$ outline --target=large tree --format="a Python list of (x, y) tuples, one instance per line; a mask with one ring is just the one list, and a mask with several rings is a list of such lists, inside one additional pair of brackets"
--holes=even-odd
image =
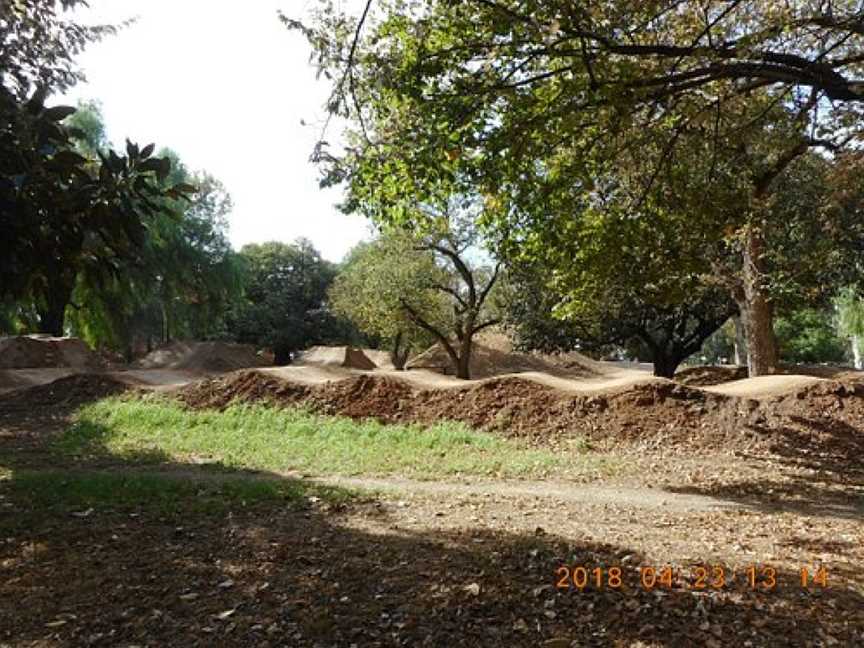
[(68, 88), (81, 77), (72, 59), (86, 44), (114, 30), (108, 27), (83, 27), (63, 18), (62, 12), (80, 3), (73, 0), (60, 3), (27, 0), (3, 5), (4, 16), (0, 23), (0, 226), (5, 234), (0, 244), (0, 300), (29, 300), (38, 311), (39, 331), (63, 335), (65, 313), (79, 273), (90, 267), (110, 275), (122, 261), (138, 254), (145, 238), (146, 222), (162, 210), (161, 198), (179, 198), (188, 188), (159, 185), (171, 169), (169, 160), (153, 156), (153, 144), (142, 148), (128, 141), (123, 155), (110, 151), (90, 159), (75, 151), (74, 130), (61, 122), (75, 112), (75, 108), (45, 105), (51, 92)]
[[(523, 191), (533, 191), (525, 179), (560, 157), (557, 171), (591, 197), (597, 194), (593, 178), (635, 151), (641, 152), (646, 195), (674, 163), (687, 133), (700, 128), (714, 148), (706, 158), (734, 160), (748, 172), (738, 188), (745, 201), (731, 235), (738, 240), (738, 299), (750, 339), (748, 347), (751, 372), (756, 375), (773, 371), (777, 355), (772, 333), (773, 303), (765, 281), (769, 231), (777, 224), (766, 205), (778, 180), (795, 160), (814, 147), (837, 150), (854, 137), (863, 86), (858, 81), (861, 71), (862, 9), (853, 3), (747, 1), (723, 2), (625, 0), (585, 4), (499, 0), (437, 1), (416, 12), (403, 0), (369, 1), (359, 21), (347, 19), (326, 2), (311, 28), (288, 20), (309, 35), (321, 65), (336, 81), (329, 107), (354, 123), (346, 154), (335, 156), (322, 143), (317, 152), (326, 169), (325, 182), (350, 181), (348, 207), (378, 211), (384, 204), (391, 219), (406, 219), (417, 196), (434, 194), (443, 183), (460, 182), (524, 208)], [(632, 205), (639, 208), (644, 193), (634, 192)]]
[(343, 342), (347, 332), (345, 327), (328, 309), (327, 292), (336, 275), (336, 266), (325, 260), (308, 240), (300, 239), (292, 244), (273, 242), (245, 245), (240, 252), (244, 275), (245, 297), (229, 320), (229, 332), (239, 341), (273, 349), (277, 365), (289, 364), (294, 353), (310, 345)]
[(347, 256), (329, 292), (330, 301), (334, 311), (350, 319), (363, 332), (381, 340), (389, 346), (392, 363), (397, 370), (403, 370), (412, 350), (430, 345), (434, 340), (431, 334), (412, 321), (403, 305), (403, 300), (407, 302), (428, 321), (442, 327), (449, 315), (446, 295), (434, 287), (451, 283), (445, 271), (436, 264), (435, 254), (418, 250), (412, 237), (403, 233), (387, 233), (372, 241), (359, 243)]

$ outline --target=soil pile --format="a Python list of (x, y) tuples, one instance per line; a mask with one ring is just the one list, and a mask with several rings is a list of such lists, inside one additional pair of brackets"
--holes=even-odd
[[(561, 376), (595, 377), (610, 373), (610, 369), (599, 363), (577, 352), (558, 354), (521, 353), (515, 351), (508, 337), (500, 333), (479, 334), (474, 344), (470, 368), (472, 378), (482, 379), (510, 373), (541, 372)], [(453, 375), (452, 361), (446, 351), (440, 344), (436, 344), (412, 359), (408, 364), (408, 369), (425, 369)]]
[(391, 355), (389, 351), (376, 349), (363, 348), (362, 352), (375, 364), (378, 369), (389, 370), (395, 370), (395, 366), (393, 365)]
[(246, 370), (229, 374), (225, 376), (205, 380), (187, 385), (178, 391), (178, 398), (188, 406), (197, 409), (213, 409), (222, 410), (234, 403), (247, 403), (266, 402), (277, 405), (288, 405), (297, 403), (308, 398), (311, 391), (309, 387), (277, 378), (254, 370)]
[(361, 349), (344, 346), (314, 346), (301, 353), (295, 364), (300, 365), (336, 366), (345, 368), (372, 371), (378, 367)]
[(715, 394), (665, 381), (641, 384), (607, 394), (572, 394), (517, 377), (504, 377), (471, 384), (463, 388), (422, 389), (386, 376), (364, 375), (318, 385), (300, 385), (254, 371), (245, 371), (191, 385), (180, 391), (180, 398), (191, 407), (222, 408), (235, 401), (264, 401), (279, 405), (302, 404), (322, 414), (347, 416), (355, 419), (372, 418), (385, 422), (431, 424), (444, 420), (460, 421), (475, 428), (546, 445), (570, 438), (584, 439), (598, 449), (662, 450), (671, 453), (689, 453), (697, 451), (785, 453), (791, 455), (827, 456), (845, 461), (857, 460), (864, 451), (864, 384), (819, 383), (787, 396), (761, 401)]
[(694, 366), (678, 371), (675, 375), (674, 380), (681, 384), (689, 386), (711, 386), (733, 381), (745, 379), (748, 377), (748, 372), (747, 367), (731, 366)]
[(0, 337), (0, 369), (55, 368), (73, 368), (83, 370), (99, 370), (103, 365), (101, 358), (95, 353), (80, 339), (67, 337), (33, 336), (14, 336), (12, 337)]
[(106, 374), (75, 374), (49, 383), (19, 390), (0, 396), (0, 408), (7, 409), (62, 408), (74, 408), (86, 403), (122, 393), (130, 389), (129, 385)]
[(267, 359), (257, 353), (253, 346), (222, 342), (193, 342), (177, 341), (153, 351), (132, 366), (141, 369), (168, 369), (209, 372), (226, 372), (253, 367), (267, 366)]

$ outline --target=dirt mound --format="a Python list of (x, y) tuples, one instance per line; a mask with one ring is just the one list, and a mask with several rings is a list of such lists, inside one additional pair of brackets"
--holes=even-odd
[(141, 369), (168, 369), (210, 372), (226, 372), (253, 367), (267, 366), (267, 360), (256, 352), (253, 346), (223, 342), (199, 342), (177, 341), (153, 351), (132, 366)]
[(375, 364), (378, 369), (389, 370), (395, 370), (395, 366), (393, 365), (391, 355), (389, 351), (376, 349), (362, 348), (362, 352)]
[(425, 389), (388, 376), (363, 375), (326, 383), (300, 385), (259, 371), (245, 371), (187, 386), (179, 396), (189, 406), (199, 408), (222, 408), (233, 402), (265, 401), (279, 405), (301, 404), (323, 414), (375, 419), (389, 423), (433, 424), (445, 420), (460, 421), (474, 428), (546, 445), (570, 438), (586, 440), (596, 449), (661, 450), (670, 453), (715, 452), (769, 452), (797, 457), (831, 457), (835, 461), (858, 461), (864, 450), (864, 383), (819, 382), (790, 395), (763, 400), (731, 397), (691, 388), (669, 381), (648, 382), (605, 394), (583, 394), (568, 392), (514, 376), (469, 383), (463, 388)]
[(107, 374), (75, 374), (49, 383), (19, 390), (0, 396), (0, 408), (18, 409), (66, 407), (74, 408), (86, 403), (129, 390), (129, 385)]
[(728, 399), (667, 382), (641, 385), (611, 395), (576, 395), (516, 377), (499, 378), (471, 384), (462, 389), (419, 389), (403, 381), (383, 376), (359, 376), (317, 385), (300, 385), (258, 371), (246, 371), (189, 385), (179, 392), (180, 399), (189, 406), (197, 408), (222, 408), (236, 401), (263, 401), (283, 405), (303, 404), (320, 413), (358, 418), (372, 418), (387, 422), (432, 424), (444, 420), (461, 421), (472, 427), (543, 443), (557, 437), (578, 436), (605, 447), (640, 444), (655, 446), (669, 441), (672, 437), (688, 448), (725, 443), (726, 436), (718, 440), (719, 428), (732, 432), (726, 420), (712, 420), (707, 426), (703, 415), (726, 406)]
[(293, 404), (308, 398), (311, 390), (306, 386), (290, 382), (253, 370), (246, 370), (233, 373), (218, 378), (210, 379), (187, 385), (178, 391), (178, 396), (187, 406), (198, 409), (223, 409), (236, 402), (267, 402), (280, 405)]
[(0, 391), (8, 391), (25, 387), (31, 384), (25, 377), (20, 375), (15, 371), (8, 371), (0, 370)]
[[(472, 378), (477, 379), (493, 377), (511, 373), (538, 372), (561, 376), (597, 377), (607, 372), (598, 363), (575, 352), (557, 355), (551, 355), (515, 352), (509, 345), (489, 346), (483, 340), (474, 344), (470, 368)], [(449, 375), (454, 373), (451, 360), (445, 349), (439, 345), (435, 345), (412, 359), (408, 364), (408, 369), (425, 369), (435, 371)]]
[(370, 371), (376, 369), (377, 365), (360, 349), (346, 346), (314, 346), (301, 353), (295, 364), (302, 365), (336, 366), (346, 368)]
[(674, 379), (678, 383), (689, 386), (711, 386), (733, 381), (744, 379), (748, 377), (748, 372), (747, 367), (731, 366), (709, 366), (696, 366), (683, 369), (677, 372)]
[(67, 367), (83, 370), (99, 370), (104, 362), (79, 338), (40, 336), (15, 336), (13, 337), (0, 337), (0, 369), (55, 368)]

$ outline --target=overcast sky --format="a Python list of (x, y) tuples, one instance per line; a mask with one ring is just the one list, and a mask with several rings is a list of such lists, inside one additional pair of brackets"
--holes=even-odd
[[(299, 34), (288, 31), (277, 18), (277, 9), (298, 18), (314, 0), (256, 0), (245, 2), (214, 0), (89, 0), (90, 8), (78, 11), (83, 21), (116, 23), (137, 15), (137, 22), (113, 37), (92, 46), (78, 59), (89, 80), (72, 90), (68, 99), (97, 99), (102, 103), (110, 140), (120, 144), (127, 137), (143, 145), (151, 142), (174, 149), (191, 169), (205, 169), (224, 182), (234, 201), (230, 235), (234, 247), (267, 240), (291, 241), (299, 236), (309, 237), (326, 258), (337, 262), (354, 243), (368, 236), (368, 224), (362, 217), (342, 215), (334, 206), (342, 197), (340, 189), (322, 190), (317, 187), (318, 171), (308, 160), (323, 121), (327, 82), (317, 80), (309, 62), (310, 48)], [(329, 139), (339, 136), (336, 128)]]

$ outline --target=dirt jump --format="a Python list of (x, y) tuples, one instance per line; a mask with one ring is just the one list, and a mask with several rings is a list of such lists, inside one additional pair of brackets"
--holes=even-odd
[(0, 337), (0, 369), (65, 368), (84, 370), (95, 370), (103, 367), (103, 361), (82, 340), (75, 338), (35, 335), (27, 336)]
[(301, 353), (294, 363), (299, 366), (319, 366), (338, 367), (368, 371), (376, 370), (377, 366), (361, 349), (345, 346), (314, 346)]
[(213, 341), (201, 342), (177, 341), (153, 351), (131, 366), (136, 369), (168, 369), (211, 372), (230, 371), (245, 368), (266, 366), (271, 363), (264, 356), (257, 353), (254, 347), (247, 345)]

